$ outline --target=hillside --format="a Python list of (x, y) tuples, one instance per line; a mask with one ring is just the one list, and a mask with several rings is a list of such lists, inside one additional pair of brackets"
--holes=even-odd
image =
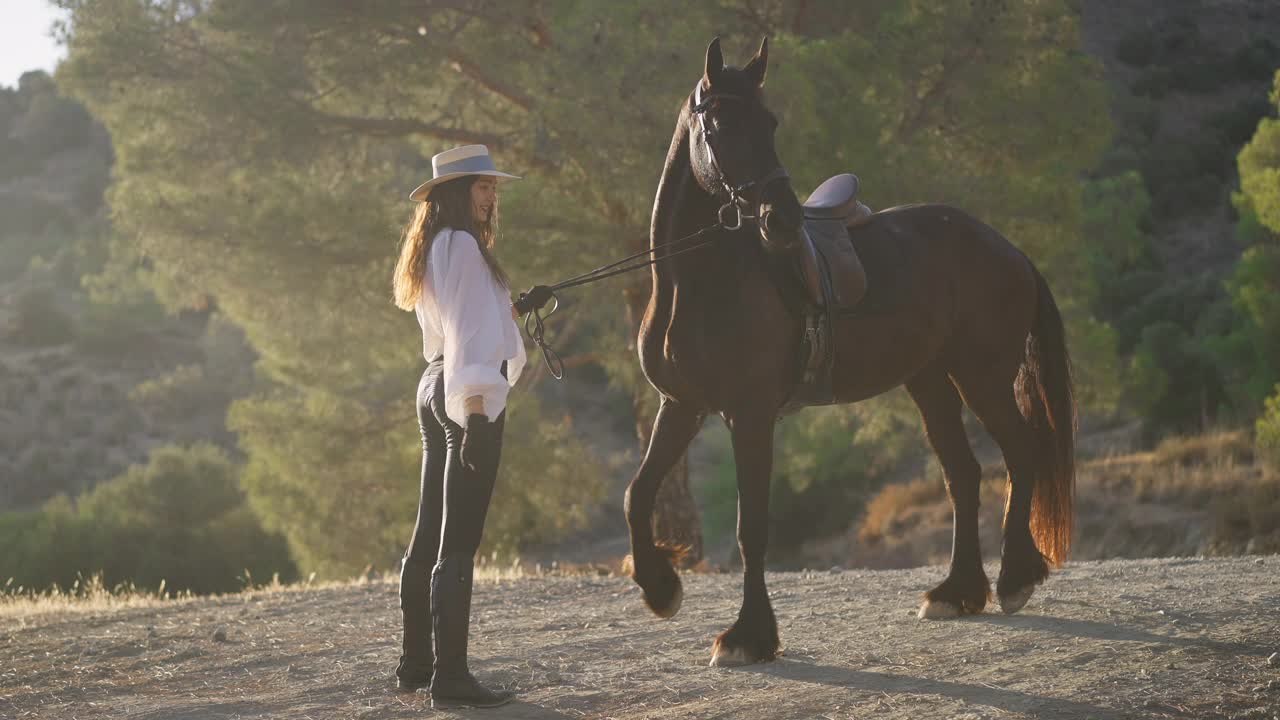
[[(61, 96), (47, 74), (32, 71), (23, 77), (18, 89), (0, 88), (0, 290), (0, 511), (32, 508), (60, 492), (75, 496), (120, 473), (133, 464), (145, 462), (151, 449), (166, 444), (208, 441), (230, 448), (235, 444), (223, 421), (229, 400), (247, 388), (253, 356), (239, 332), (206, 311), (168, 316), (143, 288), (127, 285), (135, 268), (110, 266), (106, 256), (113, 237), (103, 198), (114, 158), (109, 137), (78, 103)], [(93, 298), (94, 283), (104, 290)]]
[(1110, 147), (1084, 187), (1087, 238), (1102, 242), (1086, 265), (1096, 289), (1091, 311), (1115, 330), (1117, 346), (1126, 363), (1123, 402), (1146, 422), (1150, 434), (1204, 432), (1215, 426), (1248, 422), (1259, 408), (1257, 392), (1270, 393), (1270, 382), (1244, 389), (1264, 371), (1259, 360), (1231, 349), (1242, 323), (1237, 300), (1228, 295), (1228, 285), (1243, 250), (1268, 235), (1232, 195), (1240, 189), (1236, 159), (1264, 116), (1275, 113), (1267, 98), (1280, 61), (1280, 4), (1265, 0), (1136, 2), (1089, 1), (1080, 3), (1083, 49), (1102, 62), (1108, 86), (1114, 133)]
[[(624, 577), (538, 576), (480, 583), (475, 597), (471, 663), (481, 677), (519, 693), (518, 701), (485, 717), (549, 720), (555, 718), (886, 718), (898, 720), (938, 717), (977, 719), (1053, 718), (1057, 720), (1177, 718), (1263, 720), (1280, 713), (1280, 668), (1266, 659), (1280, 649), (1280, 556), (1073, 563), (1053, 576), (1019, 615), (984, 614), (960, 621), (921, 622), (914, 617), (920, 592), (942, 576), (941, 567), (899, 571), (771, 573), (769, 579), (786, 654), (777, 662), (738, 669), (707, 668), (711, 640), (736, 614), (742, 579), (736, 574), (687, 575), (684, 609), (669, 622), (647, 615), (634, 585)], [(271, 590), (113, 610), (93, 603), (52, 610), (22, 603), (0, 604), (0, 716), (27, 718), (267, 718), (280, 719), (472, 717), (474, 713), (430, 713), (427, 696), (395, 693), (392, 673), (398, 652), (399, 609), (394, 582)]]

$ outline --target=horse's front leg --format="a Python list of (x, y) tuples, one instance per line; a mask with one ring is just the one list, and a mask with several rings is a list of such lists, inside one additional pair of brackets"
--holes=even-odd
[(737, 621), (717, 638), (713, 647), (711, 666), (733, 666), (774, 660), (781, 651), (776, 620), (768, 595), (765, 580), (765, 557), (768, 541), (768, 506), (773, 450), (774, 415), (770, 412), (757, 412), (747, 415), (736, 415), (729, 418), (736, 468), (739, 499), (738, 538), (744, 573), (744, 595)]
[(654, 542), (652, 516), (657, 493), (661, 482), (685, 452), (701, 425), (704, 415), (701, 411), (664, 398), (655, 419), (648, 449), (638, 471), (626, 491), (625, 510), (630, 533), (632, 578), (641, 587), (645, 603), (658, 617), (671, 618), (679, 610), (682, 599), (681, 582), (671, 563), (677, 549), (657, 547)]

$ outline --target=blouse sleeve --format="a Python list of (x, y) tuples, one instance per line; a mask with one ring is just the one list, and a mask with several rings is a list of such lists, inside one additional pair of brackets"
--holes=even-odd
[(445, 409), (447, 416), (461, 426), (466, 419), (465, 400), (472, 396), (482, 396), (486, 415), (494, 420), (505, 408), (509, 386), (500, 369), (504, 354), (503, 322), (510, 322), (510, 309), (500, 307), (493, 285), (492, 273), (481, 254), (475, 237), (464, 231), (455, 231), (446, 238), (446, 262), (433, 264), (433, 286), (437, 289), (436, 298), (443, 334)]

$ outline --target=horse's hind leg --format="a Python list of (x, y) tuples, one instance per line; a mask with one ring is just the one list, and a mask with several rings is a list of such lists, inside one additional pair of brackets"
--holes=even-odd
[(960, 396), (945, 373), (935, 368), (924, 371), (907, 383), (907, 389), (920, 409), (927, 436), (942, 466), (954, 516), (952, 556), (948, 575), (941, 584), (927, 592), (918, 614), (921, 619), (949, 618), (982, 611), (990, 597), (990, 585), (982, 565), (978, 528), (978, 515), (981, 468), (972, 451), (961, 419), (962, 405)]
[(989, 373), (978, 379), (957, 378), (965, 400), (1001, 449), (1008, 471), (1008, 495), (1004, 519), (1001, 569), (996, 587), (1002, 610), (1006, 613), (1014, 613), (1021, 609), (1032, 595), (1036, 586), (1049, 576), (1049, 568), (1045, 558), (1037, 547), (1030, 530), (1031, 507), (1038, 469), (1036, 435), (1019, 410), (1012, 387), (1016, 369), (1005, 373)]
[(701, 411), (664, 399), (656, 416), (648, 448), (640, 467), (626, 491), (625, 510), (630, 533), (632, 577), (641, 588), (646, 605), (659, 617), (670, 618), (679, 610), (682, 600), (681, 582), (671, 563), (672, 550), (661, 549), (654, 544), (652, 515), (660, 483), (684, 453), (700, 427), (704, 416)]
[(739, 497), (738, 538), (744, 573), (743, 602), (736, 622), (718, 637), (713, 647), (712, 666), (733, 666), (773, 660), (781, 650), (776, 621), (766, 588), (764, 563), (768, 540), (768, 506), (773, 453), (774, 416), (771, 410), (748, 413), (728, 417), (732, 436)]

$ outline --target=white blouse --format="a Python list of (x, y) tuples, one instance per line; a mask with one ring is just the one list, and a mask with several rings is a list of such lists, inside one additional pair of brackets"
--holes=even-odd
[[(511, 311), (510, 293), (495, 278), (480, 252), (477, 240), (469, 232), (445, 228), (435, 235), (427, 264), (422, 291), (415, 312), (423, 333), (423, 352), (427, 361), (443, 355), (445, 410), (449, 419), (462, 426), (466, 418), (465, 399), (477, 395), (483, 398), (485, 415), (494, 420), (505, 409), (508, 391), (517, 381), (526, 362), (525, 349)], [(507, 361), (507, 379), (501, 375), (501, 365)]]

